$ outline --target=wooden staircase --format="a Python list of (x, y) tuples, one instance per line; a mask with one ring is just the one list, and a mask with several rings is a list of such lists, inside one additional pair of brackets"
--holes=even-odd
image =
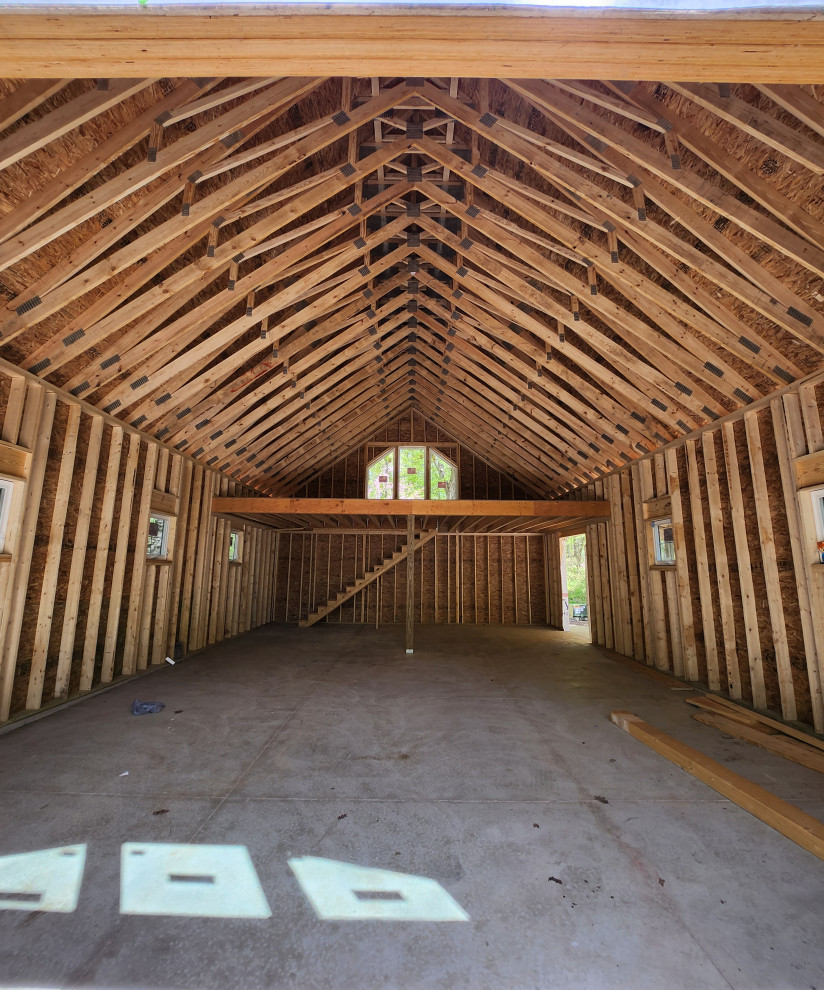
[(405, 546), (390, 556), (386, 558), (328, 601), (299, 622), (300, 627), (310, 627), (331, 613), (347, 600), (367, 586), (377, 578), (390, 570), (418, 549), (435, 537), (436, 531), (432, 530), (422, 533), (412, 541), (411, 545)]

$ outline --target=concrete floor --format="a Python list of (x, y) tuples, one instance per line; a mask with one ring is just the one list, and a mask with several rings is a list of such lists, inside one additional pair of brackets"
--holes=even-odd
[[(610, 659), (577, 634), (522, 627), (419, 627), (414, 657), (403, 654), (402, 629), (322, 625), (307, 630), (272, 625), (0, 736), (0, 855), (87, 842), (86, 869), (77, 909), (65, 914), (25, 910), (0, 910), (0, 986), (158, 988), (468, 988), (576, 988), (797, 990), (824, 989), (824, 864), (611, 725), (607, 714), (615, 707), (635, 712), (815, 815), (824, 818), (824, 792), (820, 776), (692, 721), (683, 693)], [(120, 846), (126, 842), (245, 845), (273, 914), (269, 920), (120, 915)], [(313, 856), (421, 875), (438, 881), (470, 916), (470, 922), (322, 921), (316, 915), (286, 863), (291, 856)], [(163, 713), (133, 718), (128, 709), (133, 698), (165, 701)]]

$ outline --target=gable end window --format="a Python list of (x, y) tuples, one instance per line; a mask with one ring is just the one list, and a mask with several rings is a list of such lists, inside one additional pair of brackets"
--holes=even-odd
[(401, 444), (384, 450), (367, 464), (366, 475), (366, 495), (367, 499), (438, 500), (453, 500), (459, 498), (459, 474), (457, 464), (436, 447), (423, 444)]

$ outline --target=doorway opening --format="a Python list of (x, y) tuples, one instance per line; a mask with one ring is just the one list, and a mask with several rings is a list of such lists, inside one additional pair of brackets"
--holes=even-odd
[(591, 641), (589, 618), (589, 601), (587, 573), (586, 533), (581, 533), (561, 538), (560, 543), (560, 557), (563, 629), (577, 634)]

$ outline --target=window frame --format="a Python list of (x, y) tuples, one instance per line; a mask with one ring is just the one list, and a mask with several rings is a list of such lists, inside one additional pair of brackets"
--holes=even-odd
[[(243, 546), (245, 530), (241, 528), (231, 528), (230, 530), (228, 559), (230, 564), (243, 564)], [(236, 547), (236, 554), (232, 557), (232, 537), (237, 536)]]
[(395, 498), (402, 501), (413, 500), (405, 498), (400, 495), (402, 477), (409, 477), (408, 473), (402, 476), (401, 462), (403, 450), (416, 451), (423, 450), (423, 500), (428, 499), (430, 495), (428, 474), (427, 470), (429, 446), (424, 443), (398, 443), (395, 448), (395, 457), (396, 465), (394, 475), (395, 482), (394, 485)]
[[(677, 551), (674, 528), (671, 516), (659, 517), (648, 520), (651, 534), (650, 553), (650, 566), (665, 568), (670, 568), (676, 566), (677, 555)], [(672, 540), (662, 542), (672, 543), (673, 551), (673, 560), (665, 560), (660, 558), (659, 553), (660, 548), (659, 531), (665, 527), (671, 528), (673, 537)]]
[(160, 511), (150, 510), (148, 522), (148, 526), (151, 526), (152, 519), (162, 519), (165, 523), (161, 544), (161, 552), (158, 554), (149, 554), (148, 540), (151, 538), (147, 527), (147, 544), (145, 552), (147, 561), (152, 562), (162, 562), (170, 560), (170, 547), (174, 517), (169, 514)]
[[(372, 466), (386, 457), (389, 452), (393, 454), (392, 477), (392, 489), (393, 493), (392, 498), (396, 497), (397, 489), (398, 461), (399, 458), (397, 446), (385, 446), (376, 455), (366, 461), (364, 476), (364, 497), (371, 500), (378, 501), (384, 501), (388, 499), (371, 499), (368, 493), (369, 487), (369, 471)], [(379, 482), (379, 484), (386, 484), (386, 482)]]
[[(457, 499), (460, 499), (460, 476), (459, 455), (457, 445), (406, 441), (382, 446), (370, 443), (369, 447), (376, 448), (380, 446), (378, 452), (367, 460), (363, 478), (365, 498), (376, 501), (386, 501), (390, 499), (370, 499), (369, 492), (369, 470), (377, 462), (385, 458), (390, 451), (394, 458), (392, 480), (393, 494), (391, 500), (408, 501), (399, 497), (400, 471), (400, 451), (404, 448), (415, 448), (424, 450), (425, 500), (431, 500), (431, 477), (430, 458), (431, 452), (435, 452), (454, 467), (456, 474), (456, 481)], [(455, 450), (454, 457), (444, 451), (445, 446)]]

